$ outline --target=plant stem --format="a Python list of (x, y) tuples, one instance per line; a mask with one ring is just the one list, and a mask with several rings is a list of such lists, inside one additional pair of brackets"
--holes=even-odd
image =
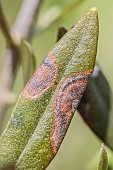
[(30, 39), (31, 37), (31, 31), (36, 21), (40, 7), (43, 0), (25, 0), (23, 3), (23, 4), (20, 10), (19, 15), (18, 15), (15, 23), (12, 29), (12, 33), (14, 36), (15, 37), (20, 39), (21, 38)]
[(9, 43), (7, 44), (12, 44), (13, 42), (11, 35), (9, 30), (10, 30), (8, 23), (6, 18), (2, 7), (1, 2), (0, 3), (0, 27), (5, 37), (7, 42)]

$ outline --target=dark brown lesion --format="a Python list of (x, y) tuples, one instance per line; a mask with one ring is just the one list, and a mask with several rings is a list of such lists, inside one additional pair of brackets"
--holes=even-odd
[(75, 111), (76, 110), (79, 103), (83, 94), (89, 79), (90, 78), (91, 70), (88, 71), (83, 73), (77, 74), (72, 74), (63, 78), (63, 79), (58, 86), (58, 87), (55, 93), (54, 102), (54, 118), (53, 122), (51, 135), (50, 138), (52, 146), (53, 153), (56, 154), (59, 148), (66, 133), (71, 120)]
[(56, 79), (57, 75), (57, 66), (56, 59), (49, 54), (48, 54), (45, 59), (44, 59), (42, 63), (35, 72), (32, 77), (27, 84), (23, 92), (22, 96), (25, 98), (31, 99), (35, 99), (39, 97), (49, 88), (53, 85)]

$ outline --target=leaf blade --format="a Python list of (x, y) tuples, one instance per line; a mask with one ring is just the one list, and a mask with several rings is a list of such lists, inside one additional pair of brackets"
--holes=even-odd
[[(94, 66), (95, 61), (96, 49), (93, 54), (87, 55), (87, 51), (85, 54), (86, 59), (85, 59), (81, 61), (79, 61), (79, 55), (82, 59), (85, 57), (81, 54), (81, 50), (78, 56), (75, 52), (74, 54), (67, 66), (63, 75), (63, 76), (58, 85), (55, 92), (52, 97), (48, 105), (47, 106), (43, 116), (41, 118), (33, 134), (29, 140), (25, 148), (21, 154), (17, 162), (17, 166), (18, 170), (23, 169), (25, 169), (29, 167), (31, 170), (34, 167), (41, 170), (41, 169), (45, 169), (49, 164), (56, 154), (60, 146), (65, 135), (71, 120), (73, 116), (73, 112), (74, 110), (67, 116), (65, 114), (65, 110), (72, 109), (68, 108), (68, 104), (72, 99), (67, 102), (67, 99), (63, 96), (61, 95), (59, 98), (59, 94), (64, 94), (61, 92), (64, 90), (68, 97), (70, 94), (69, 90), (65, 91), (64, 89), (65, 83), (71, 82), (68, 80), (72, 80), (73, 74), (77, 76), (75, 76), (79, 82), (79, 78), (83, 80), (84, 76), (88, 74), (90, 75), (92, 73), (88, 70), (92, 70)], [(83, 95), (79, 93), (81, 92), (82, 94), (85, 89), (87, 82), (88, 81), (82, 81), (82, 86), (81, 83), (76, 84), (77, 86), (73, 88), (76, 89), (76, 87), (80, 88), (80, 86), (84, 88), (78, 92), (77, 90), (76, 90), (78, 94), (77, 96), (79, 96), (76, 101), (75, 106), (75, 110), (82, 96)], [(96, 28), (96, 34), (98, 37), (97, 20), (97, 12), (95, 15), (94, 11), (90, 11), (87, 15), (86, 13), (85, 20), (87, 17), (88, 21), (90, 17), (91, 20), (91, 16), (94, 15), (94, 19), (96, 16), (95, 30)], [(55, 113), (54, 107), (60, 105), (59, 103), (61, 103), (61, 105), (60, 109), (62, 109), (61, 114), (57, 112), (57, 111)], [(94, 38), (93, 41), (96, 41), (95, 45), (97, 46), (97, 38)], [(62, 114), (63, 110), (64, 112), (64, 116)], [(80, 26), (81, 25), (83, 24), (79, 22)], [(83, 39), (81, 38), (82, 43), (83, 43)], [(87, 57), (91, 59), (87, 60)], [(85, 44), (85, 40), (84, 45), (86, 48)], [(58, 107), (56, 110), (59, 110)], [(35, 160), (32, 158), (35, 157)], [(84, 18), (83, 20), (80, 22), (83, 22)], [(76, 57), (76, 61), (75, 63), (75, 59)], [(53, 52), (52, 50), (51, 55)], [(90, 30), (88, 33), (89, 34)], [(70, 33), (69, 36), (71, 35)], [(71, 41), (72, 43), (72, 38)], [(64, 44), (59, 44), (62, 45)], [(65, 52), (65, 47), (64, 50)], [(71, 78), (69, 77), (72, 76)], [(80, 77), (83, 76), (82, 78)]]
[(107, 152), (104, 146), (104, 144), (102, 144), (100, 152), (99, 160), (97, 168), (97, 170), (107, 170), (108, 166), (108, 159)]
[(23, 74), (24, 84), (25, 86), (27, 82), (35, 70), (36, 66), (36, 63), (34, 55), (32, 49), (30, 45), (26, 40), (22, 39), (20, 45), (20, 58), (22, 66)]

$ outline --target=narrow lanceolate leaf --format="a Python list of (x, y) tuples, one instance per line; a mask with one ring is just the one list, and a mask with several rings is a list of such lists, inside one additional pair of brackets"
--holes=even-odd
[(107, 170), (108, 166), (108, 159), (107, 152), (104, 146), (104, 144), (102, 144), (100, 152), (99, 160), (97, 168), (97, 170)]
[(20, 48), (20, 60), (22, 65), (23, 77), (24, 83), (25, 85), (35, 70), (36, 64), (36, 63), (32, 49), (30, 45), (26, 40), (22, 39), (21, 41)]
[[(68, 32), (65, 36), (69, 34), (71, 38), (72, 36), (71, 42), (76, 42), (76, 46), (71, 49), (72, 56), (67, 66), (66, 67), (62, 77), (54, 92), (48, 105), (47, 106), (45, 111), (43, 115), (40, 119), (34, 132), (20, 156), (17, 162), (16, 167), (18, 170), (22, 170), (26, 169), (31, 170), (35, 169), (40, 170), (44, 170), (55, 156), (59, 148), (66, 133), (74, 113), (78, 105), (86, 87), (94, 67), (97, 46), (98, 32), (98, 18), (96, 9), (91, 9), (79, 22), (76, 26), (73, 27), (71, 31)], [(65, 48), (64, 55), (67, 55), (67, 50), (69, 49)], [(65, 42), (61, 47), (65, 46)], [(25, 89), (24, 93), (27, 91)], [(60, 53), (57, 54), (60, 55)]]
[(100, 139), (104, 142), (113, 150), (113, 109), (113, 95), (109, 85), (103, 73), (98, 65), (96, 65), (93, 73), (90, 80), (85, 92), (80, 103), (78, 107), (78, 110), (84, 120), (88, 125), (97, 135)]
[[(4, 166), (5, 164), (14, 163), (18, 158), (28, 141), (28, 140), (33, 133), (42, 115), (43, 115), (47, 105), (48, 105), (52, 94), (55, 90), (57, 85), (61, 79), (65, 70), (65, 69), (71, 58), (75, 55), (76, 51), (78, 51), (79, 55), (77, 55), (80, 61), (85, 60), (85, 55), (84, 55), (86, 51), (84, 46), (84, 52), (82, 51), (83, 58), (80, 56), (80, 52), (78, 50), (78, 46), (84, 41), (84, 38), (92, 43), (92, 41), (95, 43), (93, 49), (92, 54), (96, 51), (96, 47), (97, 36), (96, 31), (97, 27), (96, 24), (97, 20), (95, 12), (90, 12), (73, 28), (55, 45), (47, 55), (42, 63), (39, 67), (35, 72), (32, 77), (27, 84), (25, 88), (21, 94), (14, 109), (10, 119), (7, 126), (0, 139), (0, 166)], [(91, 64), (92, 68), (94, 64), (94, 59)], [(93, 37), (93, 31), (95, 28), (95, 34)], [(87, 69), (88, 66), (84, 66), (84, 70)], [(91, 25), (89, 28), (89, 23)], [(94, 20), (94, 23), (91, 21)], [(92, 30), (92, 35), (91, 33)]]

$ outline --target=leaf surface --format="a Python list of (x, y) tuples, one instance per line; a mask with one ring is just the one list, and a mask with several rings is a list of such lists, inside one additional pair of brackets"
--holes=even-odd
[(46, 168), (56, 154), (59, 148), (66, 133), (74, 113), (77, 108), (81, 98), (84, 92), (95, 64), (95, 60), (97, 48), (98, 36), (98, 17), (97, 10), (93, 8), (69, 31), (60, 39), (50, 51), (35, 72), (29, 81), (20, 95), (7, 126), (0, 139), (0, 167), (6, 166), (9, 164), (15, 164), (17, 160), (16, 168), (23, 170), (27, 169), (28, 170), (37, 169), (41, 170)]
[[(71, 59), (68, 64), (60, 81), (56, 88), (55, 92), (54, 92), (50, 101), (33, 134), (29, 140), (25, 148), (21, 154), (17, 162), (17, 169), (32, 169), (34, 168), (40, 170), (46, 169), (49, 164), (56, 154), (64, 138), (74, 113), (77, 107), (84, 92), (90, 77), (92, 71), (94, 67), (95, 61), (97, 43), (98, 31), (98, 22), (97, 11), (92, 10), (82, 18), (77, 25), (73, 27), (74, 33), (68, 32), (70, 37), (72, 36), (71, 42), (72, 41), (76, 40), (77, 45), (72, 50), (73, 54)], [(67, 48), (65, 48), (65, 55), (67, 55)], [(61, 44), (63, 48), (67, 44)], [(66, 38), (65, 41), (66, 43)]]
[(107, 170), (108, 166), (108, 159), (107, 152), (103, 144), (102, 144), (100, 152), (99, 160), (97, 168), (97, 170)]

